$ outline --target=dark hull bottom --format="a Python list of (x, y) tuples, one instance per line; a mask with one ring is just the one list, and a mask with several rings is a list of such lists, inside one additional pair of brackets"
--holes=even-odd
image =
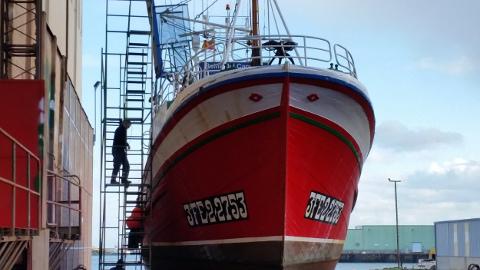
[(242, 264), (215, 263), (199, 261), (197, 262), (166, 261), (157, 260), (153, 265), (157, 264), (161, 266), (154, 266), (150, 269), (161, 270), (193, 270), (191, 269), (200, 270), (334, 270), (336, 265), (337, 261), (306, 264), (297, 265), (289, 266), (281, 267), (283, 266), (265, 266)]
[(342, 248), (342, 244), (307, 243), (309, 242), (259, 242), (257, 243), (223, 244), (219, 245), (191, 246), (158, 246), (152, 247), (152, 270), (171, 270), (196, 269), (221, 270), (225, 269), (232, 270), (268, 270), (272, 269), (299, 270), (334, 270), (341, 253)]

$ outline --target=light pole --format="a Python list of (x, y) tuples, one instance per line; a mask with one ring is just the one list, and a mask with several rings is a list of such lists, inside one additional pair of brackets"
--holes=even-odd
[(96, 113), (97, 109), (97, 104), (96, 99), (97, 93), (97, 89), (100, 85), (101, 83), (100, 81), (96, 81), (94, 85), (94, 118), (94, 144), (96, 140), (96, 132), (97, 128), (96, 123), (97, 117)]
[(396, 221), (396, 235), (397, 253), (397, 259), (398, 269), (401, 269), (400, 250), (399, 249), (399, 234), (398, 215), (397, 196), (397, 183), (402, 181), (400, 180), (395, 180), (388, 178), (388, 181), (394, 183), (395, 195), (395, 203)]

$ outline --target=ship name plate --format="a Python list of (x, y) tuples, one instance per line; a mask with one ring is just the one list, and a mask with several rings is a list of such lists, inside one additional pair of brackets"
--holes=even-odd
[(241, 192), (236, 192), (222, 195), (210, 197), (209, 198), (183, 204), (183, 207), (189, 226), (194, 227), (206, 225), (230, 222), (244, 220), (248, 218), (247, 204), (246, 203), (244, 192), (240, 191)]
[(307, 204), (304, 217), (308, 219), (320, 222), (336, 225), (340, 219), (344, 206), (344, 202), (337, 199), (320, 193), (315, 191), (311, 191)]

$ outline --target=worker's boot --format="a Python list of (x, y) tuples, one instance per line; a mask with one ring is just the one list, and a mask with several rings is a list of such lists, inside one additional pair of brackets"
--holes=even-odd
[(132, 182), (128, 180), (128, 174), (129, 173), (125, 174), (126, 173), (122, 174), (121, 184), (126, 186), (128, 187), (131, 183)]
[(116, 175), (112, 175), (110, 183), (112, 185), (118, 185), (121, 184), (117, 181), (116, 180), (117, 176)]

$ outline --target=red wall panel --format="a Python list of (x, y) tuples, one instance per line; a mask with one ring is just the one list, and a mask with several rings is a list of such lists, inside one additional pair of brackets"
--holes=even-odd
[[(42, 112), (43, 108), (44, 86), (44, 82), (40, 80), (0, 80), (0, 127), (12, 137), (39, 158), (41, 158), (40, 140), (40, 136), (43, 129), (43, 117)], [(28, 163), (28, 156), (27, 152), (17, 145), (13, 152), (13, 142), (3, 134), (0, 134), (0, 177), (6, 180), (12, 181), (15, 177), (16, 184), (29, 188), (39, 193), (39, 186), (40, 176), (38, 171), (39, 165), (35, 159), (30, 158), (30, 164), (31, 172), (29, 177), (27, 173)], [(13, 190), (12, 186), (0, 181), (0, 205), (6, 210), (3, 215), (0, 215), (0, 228), (6, 228), (11, 227), (12, 223), (11, 209), (13, 209)], [(16, 216), (15, 223), (15, 228), (28, 228), (28, 192), (20, 188), (16, 188), (15, 211)], [(39, 207), (39, 197), (35, 195), (30, 195), (31, 215), (31, 227), (38, 227)], [(12, 161), (15, 152), (15, 162)]]

